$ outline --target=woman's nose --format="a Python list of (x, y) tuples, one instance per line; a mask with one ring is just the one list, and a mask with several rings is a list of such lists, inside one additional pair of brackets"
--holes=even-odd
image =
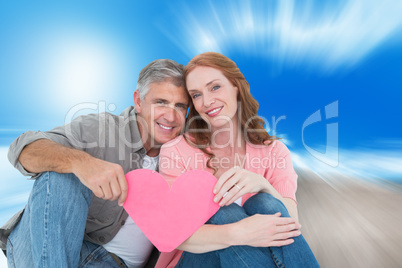
[(204, 106), (209, 107), (213, 104), (215, 103), (215, 99), (207, 96), (205, 96), (204, 99)]

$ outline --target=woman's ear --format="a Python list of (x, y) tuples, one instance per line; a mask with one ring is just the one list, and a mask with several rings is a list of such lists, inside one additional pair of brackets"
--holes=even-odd
[(140, 95), (138, 90), (135, 90), (133, 96), (134, 100), (135, 110), (138, 112), (136, 113), (141, 113), (141, 102)]
[(237, 100), (240, 100), (240, 90), (239, 92), (238, 87), (234, 86), (235, 91), (236, 89), (237, 95)]

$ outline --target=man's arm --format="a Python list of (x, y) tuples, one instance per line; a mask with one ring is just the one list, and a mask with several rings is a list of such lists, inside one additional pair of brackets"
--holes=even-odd
[(120, 165), (98, 159), (83, 151), (67, 147), (47, 139), (39, 139), (25, 146), (21, 152), (18, 159), (21, 164), (28, 172), (37, 173), (48, 171), (52, 171), (60, 173), (74, 173), (84, 185), (88, 187), (97, 197), (109, 200), (115, 200), (119, 197), (119, 204), (122, 205), (126, 198), (128, 188), (123, 169)]

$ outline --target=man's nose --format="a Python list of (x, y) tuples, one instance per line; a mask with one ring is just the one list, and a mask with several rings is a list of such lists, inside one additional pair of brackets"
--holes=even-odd
[(164, 114), (164, 116), (163, 116), (166, 121), (170, 122), (174, 122), (176, 119), (176, 110), (172, 107), (166, 107)]

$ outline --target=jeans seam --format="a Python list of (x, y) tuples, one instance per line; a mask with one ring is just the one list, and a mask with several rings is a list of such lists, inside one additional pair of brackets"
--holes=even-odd
[(9, 245), (9, 249), (7, 253), (7, 261), (10, 265), (11, 263), (11, 267), (15, 267), (14, 259), (13, 250), (13, 246), (10, 239), (8, 237), (7, 241)]
[(277, 257), (274, 253), (270, 247), (269, 249), (271, 253), (271, 257), (272, 255), (275, 265), (279, 268), (285, 268), (285, 266)]
[(42, 251), (42, 263), (44, 268), (46, 268), (45, 260), (46, 258), (48, 238), (48, 221), (49, 203), (49, 196), (50, 192), (49, 185), (49, 172), (46, 173), (47, 177), (47, 183), (46, 181), (47, 192), (45, 201), (44, 218), (44, 241)]
[(243, 263), (244, 265), (245, 263), (246, 267), (250, 267), (249, 266), (242, 258), (237, 252), (237, 251), (232, 248), (232, 249), (239, 258)]
[(184, 253), (183, 251), (179, 259), (179, 260), (175, 266), (175, 267), (179, 267), (180, 263), (181, 263), (183, 258)]
[[(91, 261), (96, 262), (101, 262), (106, 256), (110, 255), (109, 252), (100, 257), (97, 255), (99, 255), (98, 252), (102, 250), (106, 250), (101, 246), (99, 246), (93, 250), (82, 263), (82, 264), (86, 264)], [(94, 257), (97, 257), (95, 260)]]

